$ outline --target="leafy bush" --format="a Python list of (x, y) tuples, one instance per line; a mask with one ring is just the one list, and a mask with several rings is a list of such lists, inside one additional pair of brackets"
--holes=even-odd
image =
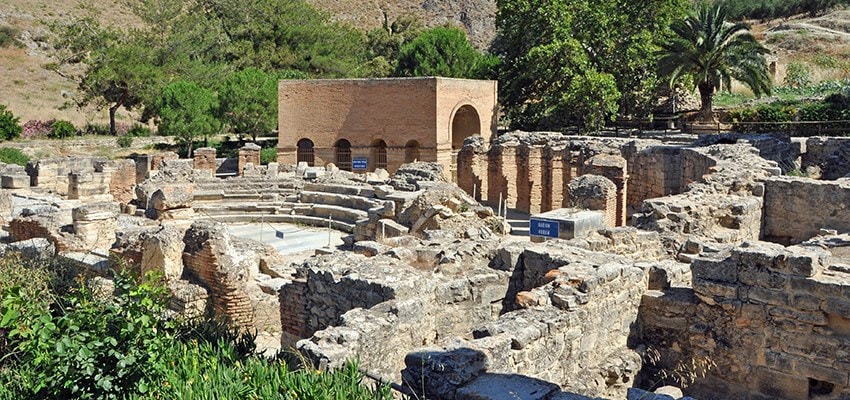
[(15, 116), (11, 111), (7, 110), (5, 105), (0, 104), (0, 140), (11, 140), (20, 137), (23, 128), (19, 125), (19, 118)]
[(77, 131), (73, 124), (67, 121), (60, 120), (53, 122), (48, 137), (54, 139), (63, 139), (72, 136), (76, 135)]
[[(88, 123), (82, 131), (82, 133), (86, 135), (90, 135), (111, 136), (111, 133), (109, 124), (100, 124)], [(131, 125), (124, 123), (116, 123), (115, 127), (117, 136), (126, 135), (131, 129)]]
[(128, 148), (132, 146), (133, 140), (133, 136), (129, 135), (122, 135), (124, 136), (120, 136), (116, 139), (116, 143), (119, 147), (124, 148)]
[(272, 162), (276, 162), (277, 156), (277, 152), (275, 148), (262, 148), (260, 154), (261, 164), (266, 165)]
[(784, 81), (785, 85), (795, 88), (799, 88), (808, 86), (812, 83), (811, 78), (811, 68), (806, 64), (798, 62), (792, 62), (787, 65), (786, 75)]
[(137, 124), (128, 130), (127, 135), (134, 137), (151, 137), (151, 131), (148, 127), (141, 125)]
[(28, 120), (23, 126), (22, 137), (29, 139), (42, 138), (46, 137), (51, 133), (53, 124), (57, 121), (54, 119), (44, 121), (36, 120)]
[(29, 161), (29, 157), (19, 150), (14, 148), (0, 148), (0, 162), (8, 164), (14, 164), (24, 166), (26, 166)]
[(239, 332), (220, 321), (206, 319), (189, 322), (165, 318), (167, 291), (153, 275), (141, 281), (126, 273), (117, 273), (114, 280), (114, 296), (105, 300), (103, 290), (96, 290), (81, 279), (71, 291), (50, 295), (43, 294), (49, 286), (20, 273), (20, 262), (6, 258), (0, 260), (0, 348), (4, 356), (0, 361), (0, 398), (177, 399), (249, 398), (254, 399), (308, 398), (321, 399), (392, 399), (388, 388), (371, 389), (360, 385), (363, 376), (352, 362), (332, 373), (309, 369), (291, 370), (285, 362), (268, 360), (255, 355), (254, 335)]
[(720, 0), (729, 10), (730, 16), (734, 19), (738, 20), (745, 19), (768, 19), (786, 17), (802, 13), (807, 13), (813, 16), (823, 12), (839, 4), (847, 4), (848, 0)]

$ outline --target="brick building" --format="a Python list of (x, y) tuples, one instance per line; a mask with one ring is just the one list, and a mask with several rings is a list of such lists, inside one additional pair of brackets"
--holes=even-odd
[(467, 137), (479, 134), (488, 142), (495, 132), (497, 124), (497, 82), (491, 81), (427, 77), (423, 78), (317, 80), (284, 80), (279, 83), (279, 141), (277, 151), (278, 163), (293, 164), (303, 161), (319, 167), (333, 162), (340, 169), (361, 172), (384, 168), (392, 173), (403, 163), (416, 160), (438, 162), (444, 165), (447, 173), (456, 169), (455, 157)]

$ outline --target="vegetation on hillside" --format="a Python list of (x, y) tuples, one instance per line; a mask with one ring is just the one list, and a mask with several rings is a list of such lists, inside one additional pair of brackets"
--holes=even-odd
[(296, 367), (298, 364), (262, 358), (255, 354), (254, 336), (231, 329), (226, 324), (208, 319), (189, 321), (166, 317), (167, 292), (152, 275), (138, 280), (126, 272), (115, 274), (114, 288), (78, 277), (72, 279), (73, 272), (59, 265), (24, 259), (8, 252), (0, 261), (0, 355), (0, 399), (189, 399), (391, 399), (388, 388), (371, 389), (360, 384), (363, 376), (353, 363), (331, 373)]
[(831, 8), (840, 5), (850, 4), (849, 0), (718, 0), (715, 2), (725, 6), (729, 11), (729, 17), (734, 20), (755, 19), (772, 19), (792, 16), (798, 14), (806, 13), (811, 16), (815, 16), (830, 9)]

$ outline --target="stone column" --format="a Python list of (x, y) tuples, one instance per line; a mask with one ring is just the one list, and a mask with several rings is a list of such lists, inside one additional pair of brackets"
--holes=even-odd
[(251, 164), (256, 167), (260, 165), (260, 155), (261, 147), (253, 143), (248, 143), (239, 150), (238, 157), (238, 175), (242, 176), (245, 168), (247, 164)]
[(95, 203), (74, 208), (72, 211), (72, 216), (74, 232), (82, 239), (85, 247), (89, 249), (109, 250), (116, 239), (115, 233), (117, 229), (117, 219), (120, 209), (118, 203), (112, 202)]
[(209, 171), (213, 177), (217, 168), (216, 155), (216, 149), (209, 147), (205, 147), (203, 148), (199, 148), (194, 151), (193, 162), (193, 169), (201, 171)]
[(550, 186), (543, 183), (543, 148), (539, 146), (533, 146), (528, 148), (527, 153), (527, 161), (525, 175), (528, 177), (527, 182), (529, 205), (528, 210), (523, 210), (532, 214), (541, 213), (543, 206), (543, 200), (546, 196), (546, 192), (550, 190)]

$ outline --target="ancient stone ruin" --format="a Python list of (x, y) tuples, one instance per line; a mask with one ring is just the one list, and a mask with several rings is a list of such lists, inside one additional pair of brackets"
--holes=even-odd
[[(256, 333), (263, 349), (294, 349), (321, 368), (333, 368), (354, 357), (371, 377), (396, 384), (398, 391), (438, 399), (659, 399), (692, 397), (698, 399), (838, 399), (850, 396), (850, 184), (850, 140), (838, 138), (791, 139), (781, 135), (732, 135), (646, 139), (567, 136), (559, 133), (510, 132), (487, 141), (473, 135), (458, 149), (456, 172), (434, 163), (403, 163), (392, 176), (382, 169), (360, 175), (328, 166), (260, 164), (258, 148), (248, 145), (233, 159), (217, 158), (213, 148), (198, 149), (191, 160), (160, 152), (117, 161), (92, 157), (40, 160), (24, 168), (0, 167), (0, 211), (8, 237), (1, 251), (22, 251), (31, 256), (55, 256), (105, 278), (112, 267), (161, 272), (172, 295), (171, 309), (186, 316), (212, 315)], [(506, 208), (512, 213), (585, 223), (562, 239), (530, 241), (498, 214)], [(330, 243), (333, 233), (344, 238), (336, 245), (320, 244), (296, 253), (291, 235), (313, 228)], [(238, 227), (251, 223), (266, 234), (257, 239), (235, 235)]]

